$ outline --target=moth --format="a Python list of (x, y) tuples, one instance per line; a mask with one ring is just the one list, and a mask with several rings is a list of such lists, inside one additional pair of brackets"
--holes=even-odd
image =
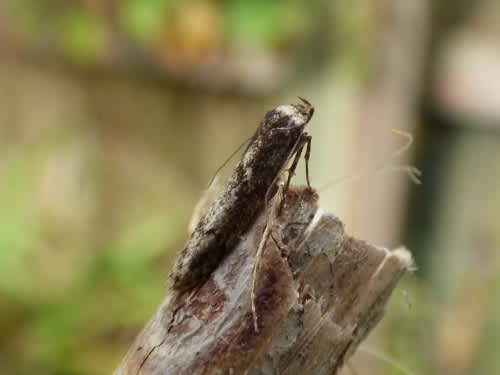
[(304, 147), (306, 145), (306, 177), (309, 186), (308, 160), (310, 155), (311, 137), (303, 130), (314, 114), (314, 108), (307, 100), (299, 98), (302, 103), (278, 106), (267, 113), (254, 134), (231, 176), (195, 228), (176, 261), (169, 277), (173, 289), (183, 292), (193, 290), (207, 280), (223, 259), (239, 241), (265, 207), (277, 190), (276, 185), (288, 162), (293, 159), (288, 174), (285, 191), (288, 187)]

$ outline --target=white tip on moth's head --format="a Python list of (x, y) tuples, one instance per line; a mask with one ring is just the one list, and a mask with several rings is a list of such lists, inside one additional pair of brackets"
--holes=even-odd
[(299, 104), (285, 105), (278, 106), (274, 111), (278, 119), (287, 118), (289, 119), (289, 126), (299, 126), (307, 124), (313, 115), (314, 113), (314, 108), (307, 100), (298, 97), (303, 102)]

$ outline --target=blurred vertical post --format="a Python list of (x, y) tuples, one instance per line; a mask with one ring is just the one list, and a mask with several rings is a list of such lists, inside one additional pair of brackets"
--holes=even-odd
[[(351, 206), (350, 219), (351, 229), (354, 234), (373, 243), (391, 247), (399, 243), (404, 221), (405, 206), (410, 180), (404, 174), (369, 177), (377, 166), (378, 162), (388, 157), (404, 143), (402, 139), (391, 133), (392, 128), (414, 133), (417, 127), (418, 105), (421, 93), (430, 23), (430, 6), (428, 1), (385, 0), (381, 2), (372, 3), (369, 18), (371, 33), (365, 37), (370, 39), (366, 65), (369, 69), (369, 76), (360, 90), (361, 96), (355, 120), (356, 130), (352, 137), (355, 154), (352, 166), (354, 173), (360, 171), (364, 178), (363, 183), (352, 185), (349, 198)], [(362, 352), (352, 358), (358, 372), (383, 373), (375, 368), (374, 364), (383, 365), (379, 360), (367, 362), (369, 358)], [(375, 331), (368, 342), (368, 346), (382, 348), (380, 344), (373, 344), (381, 338)], [(394, 162), (400, 164), (411, 163), (411, 151)], [(381, 216), (385, 220), (378, 220)]]
[[(359, 133), (356, 139), (358, 154), (353, 170), (367, 170), (373, 164), (374, 154), (383, 158), (398, 148), (403, 141), (391, 135), (391, 129), (399, 129), (413, 133), (416, 127), (416, 106), (420, 91), (420, 81), (423, 69), (424, 55), (428, 30), (429, 7), (427, 1), (386, 0), (373, 6), (373, 19), (376, 23), (371, 44), (371, 61), (372, 73), (362, 93), (359, 121)], [(352, 193), (353, 223), (353, 232), (361, 237), (386, 246), (392, 246), (399, 241), (399, 234), (401, 230), (404, 208), (401, 202), (405, 202), (406, 187), (409, 181), (402, 174), (399, 178), (393, 177), (389, 179), (374, 178), (367, 184), (354, 185)], [(385, 220), (375, 220), (383, 211)]]

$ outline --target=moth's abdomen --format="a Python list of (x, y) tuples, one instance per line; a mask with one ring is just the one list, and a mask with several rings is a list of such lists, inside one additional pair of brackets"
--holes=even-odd
[(213, 235), (207, 235), (202, 240), (197, 240), (199, 233), (194, 232), (192, 237), (186, 244), (178, 258), (169, 276), (172, 282), (172, 286), (174, 290), (184, 291), (193, 289), (207, 280), (210, 275), (217, 266), (225, 252), (224, 245), (219, 243)]

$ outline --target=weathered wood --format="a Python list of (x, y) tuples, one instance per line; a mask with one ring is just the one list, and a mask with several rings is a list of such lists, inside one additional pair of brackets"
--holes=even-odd
[(285, 206), (280, 216), (273, 224), (272, 233), (265, 246), (256, 289), (256, 306), (259, 319), (259, 334), (254, 331), (252, 318), (250, 293), (254, 258), (266, 221), (266, 212), (261, 216), (203, 286), (193, 295), (170, 292), (130, 348), (115, 374), (335, 374), (381, 317), (387, 300), (400, 277), (412, 267), (411, 255), (404, 249), (390, 251), (370, 245), (346, 235), (343, 225), (334, 215), (323, 213), (317, 204), (318, 196), (310, 188), (292, 188), (287, 193)]

